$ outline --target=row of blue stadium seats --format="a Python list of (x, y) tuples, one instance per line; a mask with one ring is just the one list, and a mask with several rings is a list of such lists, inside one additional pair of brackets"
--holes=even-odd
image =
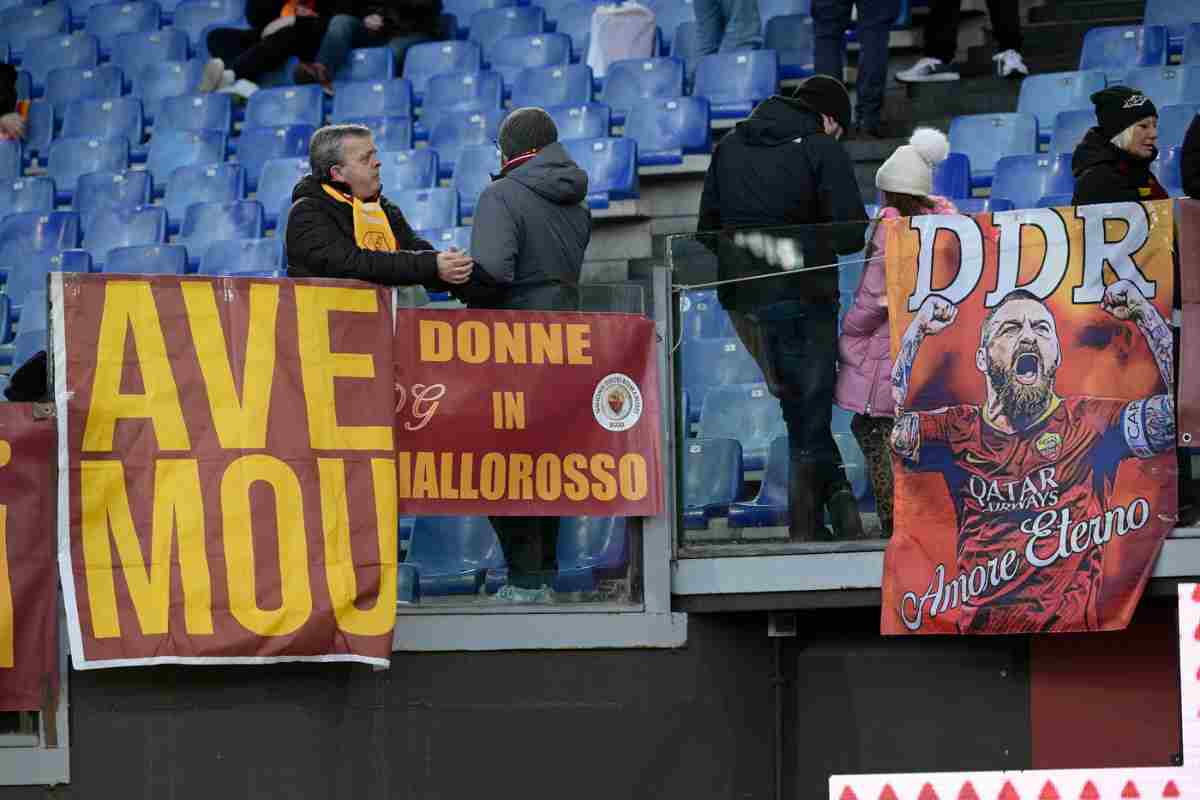
[(1200, 63), (1200, 11), (1196, 11), (1190, 19), (1182, 20), (1176, 25), (1164, 25), (1154, 24), (1096, 27), (1086, 32), (1079, 62), (1079, 70), (1099, 70), (1105, 73), (1111, 83), (1122, 78), (1129, 69), (1147, 66), (1161, 66), (1170, 63), (1172, 55), (1179, 55), (1183, 63)]

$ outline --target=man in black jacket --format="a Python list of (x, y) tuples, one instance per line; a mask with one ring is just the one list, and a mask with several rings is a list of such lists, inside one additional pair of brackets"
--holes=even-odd
[(1200, 113), (1193, 118), (1182, 144), (1181, 171), (1182, 185), (1186, 195), (1192, 198), (1200, 198)]
[(439, 292), (469, 279), (474, 262), (458, 250), (439, 252), (413, 232), (399, 209), (382, 196), (377, 151), (369, 128), (357, 125), (330, 125), (316, 131), (309, 146), (312, 173), (303, 177), (295, 187), (287, 224), (286, 246), (289, 276), (356, 279), (384, 285), (422, 284)]
[[(771, 392), (779, 399), (789, 435), (790, 463), (789, 485), (790, 535), (796, 541), (812, 541), (823, 529), (824, 509), (828, 508), (838, 538), (861, 538), (861, 521), (830, 429), (835, 386), (838, 296), (837, 255), (861, 251), (867, 217), (850, 158), (838, 141), (850, 123), (850, 98), (844, 86), (834, 78), (818, 74), (797, 86), (789, 97), (775, 96), (765, 101), (720, 142), (713, 155), (701, 198), (699, 231), (714, 231), (721, 280), (759, 278), (721, 285), (718, 294), (741, 339), (762, 369)], [(805, 272), (797, 273), (763, 251), (762, 242), (768, 240), (799, 256)], [(748, 237), (744, 229), (764, 229), (779, 226), (802, 226)]]

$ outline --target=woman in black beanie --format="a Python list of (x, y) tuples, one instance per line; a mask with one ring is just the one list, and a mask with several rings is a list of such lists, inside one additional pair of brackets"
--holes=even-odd
[(1088, 131), (1075, 150), (1072, 162), (1072, 172), (1076, 180), (1072, 205), (1129, 201), (1144, 201), (1168, 198), (1168, 194), (1149, 169), (1157, 154), (1157, 111), (1151, 99), (1136, 89), (1123, 86), (1112, 86), (1091, 95), (1099, 124)]

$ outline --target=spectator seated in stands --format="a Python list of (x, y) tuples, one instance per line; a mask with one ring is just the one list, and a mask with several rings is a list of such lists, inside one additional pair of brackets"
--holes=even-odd
[(400, 210), (381, 195), (380, 162), (370, 129), (356, 125), (332, 125), (319, 129), (312, 137), (309, 152), (312, 173), (301, 178), (293, 192), (293, 204), (289, 212), (286, 239), (289, 276), (357, 279), (384, 285), (423, 284), (434, 291), (444, 291), (469, 279), (473, 264), (469, 257), (455, 249), (440, 253), (413, 232)]
[(25, 128), (24, 116), (18, 111), (17, 84), (17, 69), (11, 65), (6, 63), (0, 63), (0, 140), (16, 140), (24, 138)]
[(1075, 178), (1073, 205), (1166, 199), (1169, 195), (1151, 171), (1151, 164), (1157, 156), (1157, 110), (1150, 98), (1134, 88), (1123, 86), (1112, 86), (1091, 95), (1099, 124), (1088, 131), (1074, 151), (1071, 168)]
[(1192, 198), (1200, 198), (1200, 113), (1193, 118), (1182, 143), (1181, 166), (1182, 185), (1186, 195)]

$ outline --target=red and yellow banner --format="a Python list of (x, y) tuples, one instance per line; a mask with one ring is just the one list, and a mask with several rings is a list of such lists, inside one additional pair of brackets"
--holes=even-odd
[(1176, 202), (1176, 215), (1180, 285), (1179, 290), (1182, 306), (1182, 326), (1179, 353), (1179, 367), (1180, 371), (1178, 393), (1179, 444), (1191, 448), (1200, 447), (1200, 366), (1197, 362), (1200, 358), (1200, 199), (1181, 199)]
[(396, 334), (397, 418), (399, 505), (401, 514), (580, 515), (655, 515), (661, 511), (659, 391), (652, 322), (642, 317), (619, 314), (415, 310), (398, 313)]
[(397, 537), (391, 306), (388, 289), (346, 282), (57, 274), (52, 278), (54, 372), (59, 431), (59, 550), (73, 662), (79, 668), (158, 663), (256, 663), (291, 660), (359, 661), (387, 665), (395, 616)]
[(895, 532), (885, 558), (881, 628), (884, 633), (1008, 633), (1118, 629), (1126, 626), (1177, 511), (1171, 315), (1172, 292), (1172, 204), (1122, 203), (965, 216), (930, 215), (892, 222), (887, 233), (888, 302), (896, 367), (892, 382), (899, 407), (892, 439), (896, 505)]
[(51, 708), (58, 696), (57, 572), (53, 539), (54, 513), (52, 486), (56, 441), (53, 417), (35, 418), (33, 403), (0, 403), (0, 711), (27, 711)]

